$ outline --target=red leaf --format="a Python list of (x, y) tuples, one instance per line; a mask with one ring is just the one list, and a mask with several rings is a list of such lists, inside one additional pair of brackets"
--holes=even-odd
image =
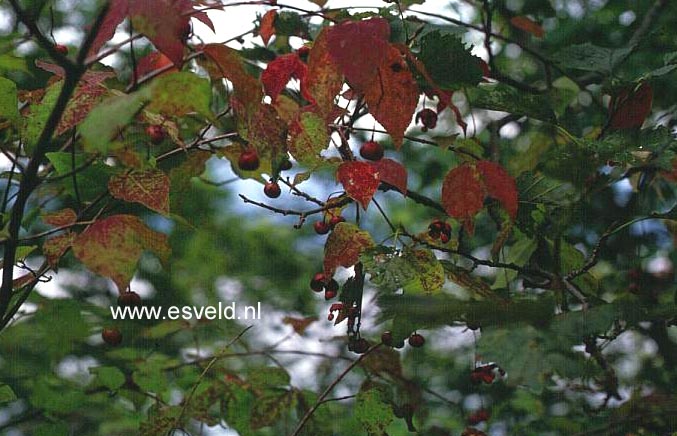
[(125, 18), (129, 12), (129, 0), (111, 0), (109, 3), (109, 8), (103, 21), (92, 44), (89, 52), (89, 56), (96, 55), (103, 46), (107, 42), (113, 37), (118, 26)]
[(611, 100), (609, 104), (609, 109), (611, 113), (611, 117), (609, 127), (612, 129), (622, 129), (639, 128), (651, 112), (653, 93), (651, 86), (646, 82), (644, 82), (634, 89), (623, 89), (615, 96)]
[(45, 213), (41, 215), (42, 220), (47, 224), (57, 227), (67, 226), (73, 224), (77, 221), (77, 215), (75, 211), (71, 208), (67, 208), (61, 210)]
[(291, 53), (280, 56), (268, 63), (266, 70), (264, 70), (261, 76), (261, 81), (264, 87), (265, 92), (275, 101), (277, 97), (285, 88), (288, 82), (293, 78), (303, 81), (307, 72), (307, 68), (296, 53)]
[(364, 250), (373, 246), (373, 241), (369, 233), (361, 230), (356, 226), (349, 223), (343, 222), (336, 225), (334, 229), (327, 239), (324, 252), (324, 272), (327, 277), (332, 277), (339, 266), (350, 267), (356, 264), (359, 260), (359, 256)]
[(484, 188), (474, 167), (468, 164), (464, 164), (451, 170), (446, 176), (443, 182), (441, 199), (443, 207), (449, 215), (461, 221), (468, 226), (472, 226), (472, 220), (475, 214), (482, 209), (485, 195)]
[(137, 63), (136, 72), (137, 78), (141, 78), (157, 70), (170, 66), (173, 66), (162, 73), (173, 72), (179, 71), (178, 70), (169, 58), (160, 52), (152, 52), (147, 55), (139, 59)]
[(159, 170), (152, 169), (144, 171), (133, 171), (110, 178), (108, 182), (108, 189), (113, 197), (119, 199), (130, 202), (137, 202), (153, 210), (165, 215), (169, 214), (169, 202), (170, 180), (166, 174)]
[(370, 85), (376, 75), (378, 69), (388, 54), (388, 42), (390, 34), (390, 29), (388, 21), (382, 18), (373, 18), (363, 21), (345, 21), (329, 29), (327, 36), (329, 54), (342, 71), (351, 87), (360, 93), (364, 92)]
[(216, 65), (216, 71), (211, 71), (212, 75), (225, 78), (232, 82), (234, 90), (234, 96), (246, 106), (257, 105), (261, 102), (263, 95), (259, 81), (255, 78), (246, 72), (242, 59), (237, 51), (222, 44), (208, 44), (203, 47), (203, 51)]
[(518, 192), (515, 180), (499, 164), (489, 161), (481, 161), (477, 163), (477, 168), (483, 176), (483, 180), (486, 190), (487, 195), (499, 201), (512, 219), (515, 219), (518, 208)]
[(183, 33), (189, 22), (189, 17), (182, 14), (182, 12), (172, 0), (146, 0), (130, 2), (130, 16), (135, 30), (145, 35), (153, 44), (156, 48), (164, 54), (178, 67), (182, 66), (184, 49)]
[(529, 18), (525, 16), (515, 16), (510, 19), (511, 24), (517, 28), (521, 30), (531, 34), (539, 38), (543, 38), (544, 34), (544, 30), (540, 25)]
[(69, 231), (63, 234), (49, 238), (43, 244), (42, 250), (48, 263), (51, 268), (56, 268), (60, 259), (67, 250), (71, 246), (77, 235), (74, 233)]
[(384, 182), (397, 188), (403, 195), (407, 196), (407, 170), (403, 165), (396, 161), (387, 158), (383, 158), (370, 164), (375, 167), (379, 173), (380, 179)]
[(270, 39), (275, 33), (275, 29), (274, 24), (277, 17), (277, 10), (270, 10), (265, 13), (261, 19), (260, 23), (259, 34), (263, 40), (263, 44), (267, 46)]
[(411, 72), (401, 53), (397, 48), (391, 46), (386, 48), (386, 56), (377, 70), (376, 77), (365, 91), (365, 100), (369, 108), (369, 111), (379, 123), (383, 125), (392, 138), (394, 144), (398, 149), (402, 144), (404, 134), (411, 121), (419, 101), (419, 90)]
[(82, 233), (76, 237), (72, 247), (74, 255), (88, 268), (96, 273), (113, 279), (121, 292), (127, 288), (136, 269), (137, 262), (144, 250), (152, 250), (165, 261), (169, 255), (170, 249), (168, 245), (166, 235), (151, 230), (137, 217), (130, 215), (114, 215), (97, 221)]
[(343, 85), (343, 77), (332, 60), (328, 46), (327, 35), (330, 28), (324, 27), (315, 40), (308, 56), (308, 74), (300, 86), (312, 97), (308, 100), (316, 105), (323, 118), (328, 122), (333, 121), (335, 112), (335, 106), (334, 102), (335, 98), (340, 91)]
[(337, 171), (337, 178), (344, 188), (349, 196), (360, 204), (366, 209), (380, 183), (380, 178), (378, 170), (369, 163), (360, 161), (349, 161), (341, 164)]

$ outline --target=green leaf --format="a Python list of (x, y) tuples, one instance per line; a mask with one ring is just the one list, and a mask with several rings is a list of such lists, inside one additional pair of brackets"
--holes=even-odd
[(295, 405), (295, 396), (291, 390), (276, 391), (272, 390), (265, 390), (262, 395), (257, 396), (256, 401), (252, 410), (250, 419), (251, 427), (254, 430), (273, 425), (280, 421), (286, 412)]
[(402, 254), (388, 247), (379, 246), (364, 253), (361, 258), (364, 264), (365, 272), (371, 273), (371, 282), (388, 292), (394, 292), (401, 288), (408, 294), (434, 294), (440, 291), (445, 282), (445, 275), (443, 266), (430, 250), (407, 250)]
[(144, 90), (130, 94), (126, 94), (112, 97), (104, 100), (91, 111), (79, 128), (79, 131), (83, 138), (85, 146), (85, 151), (106, 154), (113, 139), (129, 124), (133, 121), (134, 117), (144, 106), (150, 98), (150, 94), (147, 87)]
[(629, 55), (632, 49), (628, 47), (618, 49), (614, 49), (602, 47), (589, 43), (574, 45), (568, 46), (556, 53), (551, 59), (565, 68), (566, 68), (610, 74), (618, 63), (627, 56)]
[[(106, 165), (97, 159), (86, 168), (77, 172), (76, 176), (78, 191), (81, 201), (86, 201), (91, 200), (105, 192), (107, 188), (108, 179), (119, 171), (118, 169)], [(73, 166), (72, 155), (70, 152), (53, 152), (45, 154), (54, 167), (57, 176), (70, 175), (74, 168), (82, 168), (92, 156), (90, 156), (80, 153), (75, 154), (75, 161)], [(65, 190), (67, 194), (74, 198), (76, 194), (72, 176), (63, 178), (58, 182)]]
[(97, 367), (89, 368), (89, 373), (96, 375), (96, 380), (102, 385), (106, 387), (111, 390), (116, 390), (125, 383), (125, 377), (121, 370), (116, 367), (108, 366), (103, 366), (101, 367)]
[(28, 116), (24, 118), (23, 132), (24, 146), (30, 155), (37, 144), (38, 139), (44, 128), (48, 118), (52, 111), (60, 93), (62, 86), (62, 82), (58, 82), (49, 86), (46, 91), (44, 96), (39, 104), (32, 105)]
[(161, 339), (172, 334), (190, 327), (189, 323), (185, 320), (167, 320), (159, 323), (147, 329), (143, 333), (143, 337), (150, 339)]
[(157, 112), (169, 116), (179, 117), (192, 113), (196, 113), (202, 115), (210, 121), (216, 121), (210, 108), (211, 94), (211, 88), (208, 80), (197, 76), (196, 74), (187, 72), (175, 72), (177, 73), (166, 74), (156, 79), (151, 86), (151, 100), (148, 106), (148, 110), (152, 112)]
[[(513, 263), (521, 266), (526, 264), (537, 247), (537, 241), (527, 237), (518, 232), (518, 236), (522, 236), (508, 249), (505, 259), (505, 263)], [(506, 270), (498, 275), (492, 287), (494, 289), (499, 289), (507, 287), (517, 276), (517, 271), (511, 270)]]
[(4, 122), (8, 122), (17, 127), (19, 118), (18, 106), (17, 89), (16, 84), (12, 81), (3, 77), (0, 77), (0, 127)]
[(16, 395), (10, 386), (9, 386), (5, 384), (0, 384), (0, 404), (5, 404), (16, 400), (17, 399)]
[(289, 150), (292, 155), (300, 164), (313, 169), (325, 160), (319, 154), (328, 147), (330, 139), (326, 123), (319, 115), (311, 112), (305, 112), (300, 114), (299, 119), (292, 123), (290, 130)]
[(248, 372), (247, 380), (252, 386), (253, 390), (273, 387), (274, 388), (290, 386), (290, 376), (285, 369), (278, 367), (255, 367), (249, 369)]
[(389, 398), (387, 386), (368, 382), (363, 385), (357, 395), (354, 410), (355, 417), (362, 426), (369, 436), (382, 436), (386, 429), (395, 418), (391, 404), (388, 403)]
[(34, 380), (33, 390), (30, 394), (30, 401), (33, 406), (50, 413), (67, 414), (79, 409), (86, 403), (87, 399), (83, 391), (68, 385), (65, 381), (46, 376), (39, 379)]
[(472, 106), (479, 108), (507, 112), (513, 114), (525, 116), (543, 121), (554, 122), (556, 118), (552, 108), (550, 98), (544, 95), (535, 95), (526, 93), (504, 84), (482, 85), (476, 88), (469, 90), (468, 93)]
[(148, 359), (137, 364), (137, 370), (133, 372), (132, 377), (133, 380), (141, 389), (159, 394), (163, 394), (169, 386), (168, 380), (164, 370), (164, 367), (166, 363), (166, 358), (163, 356), (154, 357), (152, 356)]
[(471, 54), (471, 50), (465, 46), (461, 39), (454, 35), (435, 30), (422, 37), (420, 42), (421, 50), (418, 57), (425, 66), (428, 73), (439, 87), (446, 90), (456, 90), (465, 86), (474, 86), (478, 84), (482, 77), (481, 59)]

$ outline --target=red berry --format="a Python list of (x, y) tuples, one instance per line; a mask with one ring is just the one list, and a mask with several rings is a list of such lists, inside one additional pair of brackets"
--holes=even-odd
[(479, 410), (468, 417), (468, 423), (472, 425), (478, 424), (478, 423), (489, 420), (490, 418), (490, 414), (489, 410), (481, 409)]
[(322, 235), (326, 234), (330, 231), (331, 227), (331, 226), (324, 221), (318, 221), (313, 224), (314, 229), (317, 234)]
[(278, 183), (271, 181), (270, 181), (264, 185), (264, 193), (267, 197), (272, 198), (278, 198), (281, 194), (281, 189)]
[(151, 142), (156, 145), (161, 143), (165, 138), (165, 131), (161, 125), (151, 125), (146, 128), (146, 132), (149, 137)]
[(449, 235), (445, 233), (441, 233), (440, 236), (440, 241), (444, 244), (448, 243), (450, 239)]
[(333, 313), (329, 313), (328, 316), (328, 321), (333, 321), (335, 316)]
[(338, 224), (342, 222), (345, 222), (345, 218), (339, 215), (334, 215), (330, 220), (330, 227), (332, 228), (336, 226)]
[(393, 339), (392, 332), (388, 331), (386, 331), (382, 333), (381, 337), (381, 341), (384, 345), (388, 346), (392, 346), (393, 344)]
[(56, 44), (54, 47), (55, 51), (65, 56), (68, 54), (68, 47), (62, 44)]
[(352, 343), (352, 351), (358, 354), (363, 354), (367, 352), (370, 346), (368, 341), (367, 340), (363, 338), (359, 338)]
[(136, 292), (130, 291), (128, 292), (124, 292), (120, 294), (117, 300), (118, 306), (141, 306), (142, 302), (141, 298)]
[(474, 369), (470, 374), (470, 379), (473, 384), (477, 384), (481, 383), (482, 379), (482, 371), (478, 369)]
[(417, 333), (413, 333), (409, 338), (408, 341), (409, 345), (415, 348), (419, 348), (423, 346), (425, 342), (425, 338), (421, 335)]
[(241, 170), (248, 171), (253, 171), (259, 168), (260, 163), (257, 151), (253, 147), (243, 151), (238, 160), (238, 166)]
[(484, 383), (489, 384), (490, 384), (494, 381), (495, 375), (490, 371), (483, 371), (481, 374), (481, 379)]
[(417, 123), (420, 122), (423, 126), (422, 130), (425, 132), (429, 129), (434, 129), (437, 123), (438, 115), (433, 109), (425, 108), (418, 112), (415, 119)]
[(384, 157), (384, 150), (383, 146), (379, 143), (375, 141), (366, 141), (360, 149), (360, 156), (365, 159), (375, 161), (377, 161)]
[(315, 292), (320, 292), (324, 290), (326, 278), (325, 274), (321, 272), (317, 272), (313, 277), (310, 283), (310, 288)]
[(336, 297), (337, 295), (337, 291), (335, 290), (325, 289), (325, 300), (330, 300)]
[(118, 329), (114, 328), (105, 328), (102, 332), (102, 338), (106, 344), (114, 346), (119, 345), (122, 341), (122, 334)]

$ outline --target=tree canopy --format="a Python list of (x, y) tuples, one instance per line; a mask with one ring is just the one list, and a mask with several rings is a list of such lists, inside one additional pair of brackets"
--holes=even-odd
[[(90, 1), (9, 0), (0, 4), (0, 223), (3, 255), (0, 291), (0, 433), (10, 435), (370, 435), (665, 435), (677, 431), (677, 290), (674, 273), (677, 208), (677, 33), (677, 8), (666, 0), (571, 1), (503, 0), (436, 1), (390, 0), (373, 7), (329, 1), (130, 0)], [(220, 20), (246, 10), (256, 14), (248, 32), (225, 31)], [(115, 309), (159, 308), (158, 316), (114, 320)], [(208, 310), (237, 305), (236, 319), (214, 319)], [(244, 306), (259, 310), (255, 319), (244, 318)], [(181, 316), (168, 317), (172, 305)]]

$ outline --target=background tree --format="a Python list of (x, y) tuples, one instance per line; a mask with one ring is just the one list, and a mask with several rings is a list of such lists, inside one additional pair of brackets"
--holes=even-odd
[[(0, 33), (0, 116), (3, 273), (0, 296), (0, 428), (4, 434), (48, 435), (283, 434), (453, 435), (510, 434), (668, 434), (677, 428), (674, 259), (676, 40), (671, 28), (677, 12), (666, 0), (605, 2), (483, 1), (453, 2), (433, 14), (418, 0), (389, 1), (380, 7), (335, 7), (329, 2), (147, 0), (73, 3), (11, 0), (0, 5), (5, 22)], [(261, 320), (112, 320), (109, 306), (215, 306), (221, 301), (263, 305)], [(213, 16), (255, 6), (259, 14), (250, 31), (206, 45), (192, 26), (214, 27)], [(65, 46), (55, 35), (82, 32), (76, 44)]]

